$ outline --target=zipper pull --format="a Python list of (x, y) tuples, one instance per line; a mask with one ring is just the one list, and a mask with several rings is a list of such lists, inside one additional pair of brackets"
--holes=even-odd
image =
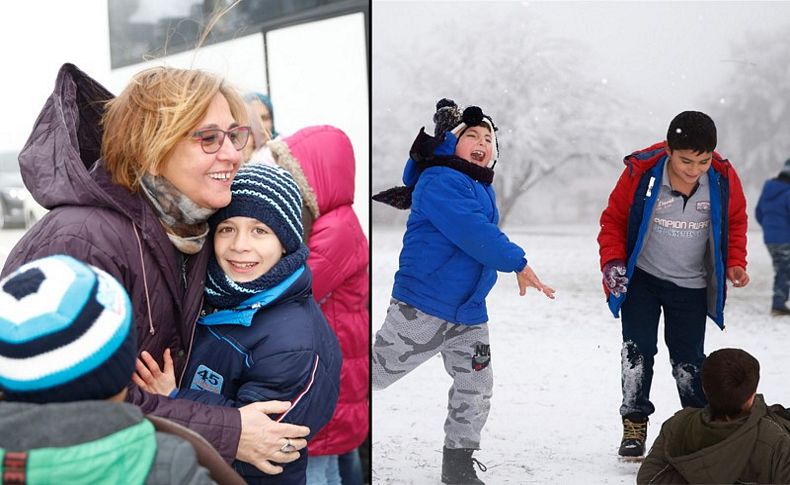
[(652, 193), (653, 185), (654, 187), (655, 177), (653, 176), (652, 175), (649, 181), (646, 193), (646, 197), (650, 197)]
[(181, 268), (181, 272), (183, 287), (186, 292), (187, 288), (187, 268), (188, 256), (183, 256), (182, 261)]

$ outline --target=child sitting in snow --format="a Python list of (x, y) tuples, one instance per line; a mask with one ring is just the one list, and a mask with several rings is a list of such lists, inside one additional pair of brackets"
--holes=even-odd
[[(214, 253), (208, 265), (205, 295), (206, 306), (198, 323), (192, 351), (181, 388), (177, 389), (169, 352), (164, 354), (165, 370), (161, 371), (152, 357), (144, 352), (138, 363), (134, 381), (147, 391), (211, 404), (240, 407), (251, 402), (272, 400), (291, 401), (291, 408), (279, 417), (278, 421), (300, 423), (310, 428), (309, 440), (331, 419), (338, 396), (341, 355), (337, 340), (312, 295), (310, 270), (305, 264), (309, 252), (302, 239), (301, 209), (302, 203), (299, 189), (290, 174), (282, 169), (261, 164), (249, 164), (240, 168), (231, 186), (232, 199), (230, 205), (220, 210), (209, 220), (214, 242)], [(248, 463), (236, 461), (234, 467), (250, 483), (304, 484), (308, 454), (303, 455), (284, 466), (282, 475), (266, 475)], [(281, 451), (285, 453), (296, 453), (286, 438)]]
[(452, 100), (443, 99), (436, 105), (434, 137), (429, 136), (422, 129), (413, 143), (403, 177), (406, 187), (399, 187), (377, 194), (374, 199), (402, 209), (411, 208), (387, 316), (374, 341), (372, 378), (374, 390), (385, 388), (439, 352), (453, 381), (448, 405), (442, 466), (442, 482), (447, 483), (482, 483), (474, 471), (472, 453), (480, 447), (480, 434), (488, 415), (493, 384), (485, 298), (496, 281), (498, 271), (516, 273), (520, 294), (524, 295), (527, 287), (534, 287), (554, 299), (554, 290), (542, 283), (527, 263), (524, 250), (510, 240), (497, 226), (499, 218), (492, 184), (498, 152), (495, 124), (479, 107), (468, 107), (462, 112)]
[(781, 404), (767, 405), (762, 395), (757, 393), (760, 369), (759, 363), (753, 356), (741, 349), (725, 348), (711, 353), (703, 362), (701, 375), (702, 387), (709, 404), (703, 408), (686, 407), (665, 421), (648, 455), (639, 469), (637, 484), (694, 483), (790, 483), (790, 435), (788, 431), (790, 414)]

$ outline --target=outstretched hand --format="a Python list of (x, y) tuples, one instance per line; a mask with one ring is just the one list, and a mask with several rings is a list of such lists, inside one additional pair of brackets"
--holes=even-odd
[(165, 349), (163, 357), (164, 365), (164, 370), (161, 370), (154, 358), (146, 351), (141, 352), (141, 356), (137, 359), (136, 366), (136, 371), (132, 376), (133, 382), (139, 387), (145, 391), (154, 394), (160, 394), (168, 397), (172, 391), (176, 389), (176, 384), (173, 361), (169, 349)]
[(728, 267), (726, 274), (727, 279), (732, 283), (734, 287), (745, 287), (749, 283), (750, 279), (748, 274), (743, 267), (739, 266)]
[(525, 296), (527, 287), (533, 287), (542, 292), (550, 299), (554, 299), (555, 290), (547, 285), (543, 284), (534, 272), (527, 264), (522, 271), (516, 273), (520, 296)]

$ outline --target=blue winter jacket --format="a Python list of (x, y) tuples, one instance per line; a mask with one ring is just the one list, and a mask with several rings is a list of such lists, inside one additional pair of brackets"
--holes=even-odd
[(779, 177), (765, 181), (756, 209), (756, 217), (763, 229), (763, 237), (765, 244), (785, 244), (790, 243), (790, 179)]
[[(337, 339), (312, 295), (310, 269), (305, 265), (277, 286), (253, 296), (234, 309), (221, 310), (202, 316), (198, 322), (193, 349), (178, 397), (215, 405), (240, 407), (253, 402), (273, 400), (290, 401), (293, 405), (285, 414), (271, 417), (278, 421), (308, 426), (310, 430), (308, 441), (331, 419), (338, 396), (342, 356)], [(237, 460), (233, 466), (250, 483), (304, 484), (308, 453), (303, 452), (298, 460), (283, 466), (283, 474), (265, 475), (252, 465)]]
[[(497, 272), (520, 272), (527, 263), (523, 249), (512, 242), (497, 226), (499, 219), (494, 190), (491, 184), (481, 183), (463, 172), (447, 166), (431, 166), (421, 171), (414, 159), (409, 159), (404, 170), (403, 180), (406, 185), (413, 188), (412, 203), (393, 289), (392, 296), (426, 313), (457, 324), (480, 324), (488, 321), (485, 298), (497, 280)], [(450, 156), (454, 154), (457, 138), (450, 132), (434, 152), (438, 156)]]

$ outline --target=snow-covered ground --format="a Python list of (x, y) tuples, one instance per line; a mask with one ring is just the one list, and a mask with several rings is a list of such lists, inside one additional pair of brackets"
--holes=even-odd
[[(634, 483), (638, 464), (619, 462), (616, 453), (622, 431), (618, 410), (620, 403), (620, 322), (608, 312), (601, 289), (595, 225), (527, 227), (507, 230), (512, 239), (526, 249), (530, 263), (543, 281), (558, 290), (554, 302), (534, 290), (519, 298), (514, 275), (501, 275), (488, 300), (495, 386), (489, 420), (483, 432), (482, 450), (474, 455), (489, 467), (487, 472), (478, 474), (489, 484), (522, 483)], [(387, 389), (373, 393), (373, 484), (439, 484), (447, 392), (451, 382), (438, 355)], [(790, 404), (790, 386), (786, 386), (790, 357), (785, 346), (790, 339), (790, 317), (773, 318), (768, 315), (773, 271), (759, 232), (749, 232), (749, 271), (752, 281), (747, 288), (729, 290), (725, 316), (727, 327), (723, 333), (709, 319), (705, 352), (725, 347), (741, 347), (757, 357), (762, 366), (760, 389), (768, 402)], [(383, 323), (401, 243), (402, 230), (381, 226), (373, 226), (373, 292), (372, 329), (374, 333)], [(648, 445), (652, 444), (662, 422), (680, 408), (665, 344), (659, 344), (651, 397), (657, 409), (648, 428)]]

